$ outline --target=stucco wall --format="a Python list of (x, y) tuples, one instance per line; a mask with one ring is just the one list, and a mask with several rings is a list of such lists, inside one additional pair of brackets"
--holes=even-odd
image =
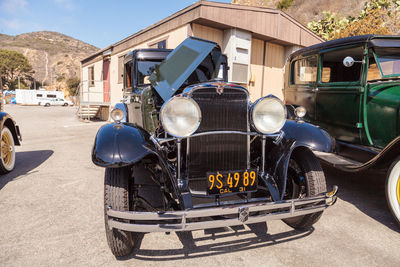
[[(95, 63), (82, 68), (82, 76), (81, 85), (83, 89), (83, 94), (81, 97), (81, 101), (99, 102), (103, 102), (103, 83), (102, 79), (103, 61), (99, 61)], [(89, 68), (93, 66), (94, 68), (94, 85), (93, 87), (89, 86)]]
[[(285, 46), (278, 44), (267, 42), (253, 37), (251, 40), (250, 81), (248, 85), (244, 85), (249, 89), (251, 100), (253, 101), (265, 95), (272, 94), (282, 99), (283, 97), (282, 91), (284, 82), (284, 62), (292, 46)], [(111, 54), (110, 69), (110, 86), (111, 94), (110, 101), (112, 106), (121, 101), (123, 94), (123, 83), (118, 83), (118, 71), (119, 57), (123, 56), (133, 50), (141, 48), (148, 48), (158, 42), (163, 40), (167, 40), (167, 48), (173, 49), (183, 41), (189, 35), (207, 39), (214, 41), (222, 45), (223, 39), (223, 31), (194, 23), (191, 27), (189, 23), (168, 33), (164, 33), (128, 49), (122, 51), (116, 54)], [(87, 92), (88, 78), (88, 68), (93, 65), (95, 69), (95, 87), (90, 87), (91, 93), (89, 99), (85, 93), (82, 101), (103, 102), (102, 61), (99, 61), (95, 63), (82, 68), (82, 79), (84, 88)], [(301, 48), (297, 45), (296, 48)]]

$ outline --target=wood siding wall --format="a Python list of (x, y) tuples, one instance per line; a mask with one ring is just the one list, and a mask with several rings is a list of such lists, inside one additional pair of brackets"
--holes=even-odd
[(248, 89), (249, 89), (250, 93), (251, 100), (254, 101), (261, 97), (263, 94), (263, 78), (264, 64), (263, 66), (264, 58), (264, 41), (252, 38), (251, 55), (251, 67), (250, 65), (251, 70), (250, 81)]
[(283, 95), (282, 91), (284, 83), (284, 73), (285, 47), (277, 44), (270, 43), (266, 43), (265, 64), (264, 74), (263, 93), (265, 95), (272, 94), (282, 99), (283, 99)]
[(220, 47), (222, 47), (223, 41), (223, 32), (222, 30), (194, 23), (192, 26), (193, 36), (194, 36), (212, 41), (218, 43)]
[(271, 94), (283, 99), (282, 91), (284, 83), (283, 75), (284, 75), (283, 71), (285, 56), (285, 47), (280, 45), (253, 38), (252, 40), (251, 57), (251, 76), (248, 88), (250, 92), (251, 100), (254, 101), (259, 98), (266, 95)]

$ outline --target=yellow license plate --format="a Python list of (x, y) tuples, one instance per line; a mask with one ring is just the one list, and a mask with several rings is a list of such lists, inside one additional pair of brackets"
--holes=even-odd
[(249, 192), (257, 190), (258, 180), (258, 175), (256, 170), (250, 169), (251, 170), (237, 171), (215, 172), (208, 172), (207, 174), (208, 186), (207, 191), (209, 195), (222, 194), (242, 192)]

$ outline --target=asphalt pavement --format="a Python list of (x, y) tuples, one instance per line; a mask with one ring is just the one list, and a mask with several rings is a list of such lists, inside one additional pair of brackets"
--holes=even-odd
[(80, 122), (76, 116), (76, 107), (5, 106), (5, 111), (11, 114), (20, 126), (23, 137), (22, 146), (16, 148), (16, 166), (13, 172), (0, 177), (0, 266), (62, 266), (66, 265), (149, 266), (327, 266), (400, 266), (400, 228), (392, 217), (386, 203), (384, 191), (384, 175), (377, 173), (368, 173), (349, 175), (324, 166), (329, 187), (336, 183), (339, 187), (337, 204), (325, 211), (320, 221), (307, 231), (296, 231), (280, 221), (275, 221), (248, 226), (175, 234), (152, 233), (144, 235), (133, 253), (127, 257), (116, 259), (109, 250), (105, 236), (103, 210), (103, 195), (104, 169), (95, 166), (91, 161), (91, 150), (96, 132), (105, 122)]

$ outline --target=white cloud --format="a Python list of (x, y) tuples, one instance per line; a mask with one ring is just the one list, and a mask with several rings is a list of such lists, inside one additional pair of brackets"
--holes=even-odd
[(24, 20), (14, 19), (1, 19), (0, 17), (0, 24), (5, 26), (5, 29), (1, 29), (3, 30), (7, 29), (7, 32), (13, 33), (20, 32), (26, 32), (39, 31), (44, 29), (43, 26), (37, 23)]
[(8, 13), (14, 13), (19, 12), (24, 9), (25, 9), (26, 5), (28, 4), (26, 0), (1, 0), (0, 3), (0, 10), (2, 10)]
[(76, 8), (76, 4), (75, 4), (74, 0), (54, 0), (55, 3), (62, 8), (68, 10), (74, 10)]
[(20, 23), (22, 22), (16, 19), (12, 19), (14, 20), (3, 20), (3, 23), (8, 29), (13, 30), (19, 30), (23, 27), (23, 23)]

